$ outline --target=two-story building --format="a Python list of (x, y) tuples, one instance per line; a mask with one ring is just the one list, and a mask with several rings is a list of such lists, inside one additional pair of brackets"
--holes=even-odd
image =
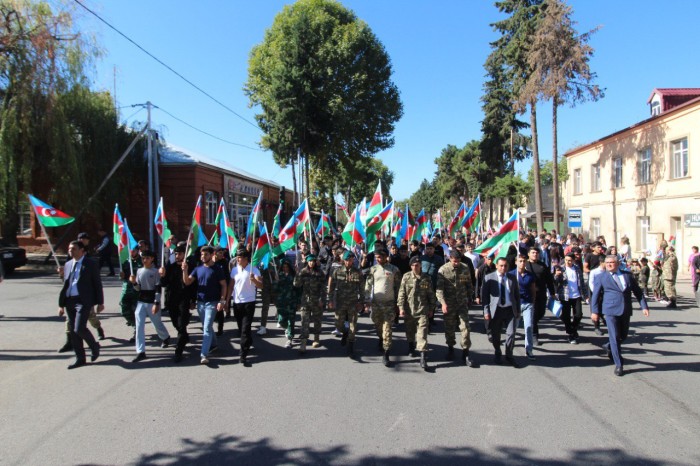
[(564, 156), (567, 160), (569, 179), (566, 185), (566, 203), (569, 209), (580, 209), (582, 213), (582, 231), (589, 239), (604, 235), (609, 245), (619, 245), (622, 237), (627, 235), (634, 255), (654, 253), (662, 240), (675, 240), (682, 271), (686, 270), (685, 261), (692, 245), (700, 245), (700, 162), (697, 147), (700, 142), (700, 88), (681, 89), (654, 89), (647, 103), (650, 107), (651, 117), (622, 130), (567, 152)]

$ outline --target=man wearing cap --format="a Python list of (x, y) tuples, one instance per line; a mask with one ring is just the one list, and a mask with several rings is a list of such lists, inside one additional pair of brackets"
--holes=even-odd
[(400, 315), (405, 318), (406, 334), (409, 348), (408, 355), (412, 354), (416, 349), (421, 353), (420, 364), (424, 371), (428, 369), (426, 354), (428, 347), (428, 315), (434, 311), (436, 299), (429, 275), (421, 272), (421, 262), (419, 257), (412, 257), (409, 263), (411, 271), (403, 275), (398, 294), (398, 306), (400, 310)]
[(323, 242), (320, 248), (318, 257), (319, 265), (320, 270), (327, 276), (329, 276), (331, 266), (333, 262), (333, 252), (332, 247), (333, 238), (327, 235), (323, 238)]
[(449, 362), (454, 358), (455, 331), (458, 321), (461, 334), (462, 360), (465, 365), (473, 368), (474, 364), (469, 356), (469, 350), (471, 345), (468, 309), (473, 294), (472, 277), (469, 268), (461, 262), (461, 253), (455, 249), (449, 253), (449, 262), (441, 267), (438, 271), (436, 295), (441, 305), (444, 317), (445, 337), (448, 348), (446, 358)]
[[(361, 286), (362, 280), (361, 272), (354, 265), (355, 256), (351, 251), (345, 251), (342, 256), (343, 266), (334, 269), (328, 281), (328, 308), (335, 311), (335, 322), (336, 330), (342, 333), (341, 346), (348, 344), (348, 353), (351, 357), (354, 353), (354, 346), (358, 313), (362, 305), (362, 290)], [(345, 321), (349, 323), (349, 328), (345, 329)]]
[(305, 353), (307, 341), (309, 337), (309, 329), (310, 323), (313, 323), (314, 340), (312, 346), (314, 349), (320, 347), (320, 338), (325, 291), (325, 276), (318, 266), (317, 256), (310, 254), (306, 256), (306, 266), (294, 277), (294, 286), (298, 288), (302, 288), (300, 308), (301, 320), (300, 346), (299, 351), (301, 354)]
[(233, 299), (233, 306), (234, 314), (240, 334), (240, 342), (241, 348), (240, 361), (244, 366), (248, 367), (247, 355), (252, 344), (251, 327), (252, 321), (254, 317), (256, 294), (256, 288), (262, 288), (263, 282), (259, 269), (253, 266), (250, 262), (250, 254), (246, 249), (240, 248), (236, 253), (236, 265), (232, 267), (230, 275), (231, 279), (228, 288), (228, 296)]
[(679, 266), (674, 247), (669, 245), (665, 250), (665, 254), (662, 267), (663, 271), (664, 292), (669, 302), (666, 308), (677, 308), (676, 299), (677, 298), (676, 291), (676, 279)]
[(167, 264), (159, 270), (161, 278), (161, 285), (166, 287), (165, 298), (165, 307), (168, 311), (172, 323), (178, 334), (174, 360), (176, 363), (182, 361), (184, 349), (189, 340), (187, 328), (190, 320), (190, 304), (193, 298), (193, 286), (186, 287), (183, 281), (182, 266), (185, 257), (186, 243), (182, 242), (177, 244), (174, 250), (175, 258), (175, 262)]
[(380, 347), (383, 351), (383, 364), (388, 368), (390, 364), (389, 353), (392, 342), (392, 325), (395, 319), (396, 304), (401, 281), (401, 274), (398, 268), (388, 263), (388, 252), (384, 249), (375, 249), (374, 253), (377, 263), (370, 268), (367, 275), (365, 285), (365, 303), (367, 307), (371, 306), (372, 312), (371, 317), (378, 334)]
[[(133, 268), (133, 275), (143, 266), (139, 252), (138, 246), (130, 251), (130, 257), (121, 264), (120, 277), (122, 281), (122, 288), (120, 302), (121, 314), (126, 321), (126, 326), (135, 327), (135, 312), (138, 299), (138, 293), (129, 280)], [(135, 342), (136, 336), (136, 332), (134, 328), (134, 333), (130, 340), (131, 343)]]

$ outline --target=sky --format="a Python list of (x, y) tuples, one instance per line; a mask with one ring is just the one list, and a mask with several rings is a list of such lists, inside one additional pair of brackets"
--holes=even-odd
[[(93, 89), (115, 92), (122, 122), (146, 121), (146, 111), (131, 106), (149, 101), (158, 107), (152, 114), (153, 124), (168, 143), (198, 154), (206, 155), (291, 188), (291, 170), (274, 164), (271, 153), (259, 150), (261, 132), (254, 123), (258, 108), (251, 108), (242, 88), (247, 79), (247, 61), (251, 49), (263, 39), (274, 18), (291, 1), (155, 0), (81, 1), (118, 30), (239, 115), (235, 115), (192, 87), (70, 0), (48, 0), (57, 7), (62, 1), (76, 8), (78, 28), (84, 33), (94, 37), (103, 53), (92, 69)], [(397, 200), (406, 199), (417, 190), (423, 178), (432, 180), (436, 168), (434, 160), (449, 143), (460, 147), (473, 139), (480, 139), (481, 105), (485, 75), (483, 64), (490, 51), (489, 43), (498, 37), (489, 24), (504, 18), (490, 1), (345, 0), (343, 4), (369, 25), (390, 56), (393, 67), (393, 79), (401, 94), (405, 113), (394, 129), (395, 146), (376, 155), (395, 173), (391, 194)], [(699, 87), (700, 62), (693, 51), (700, 41), (697, 23), (700, 3), (693, 0), (638, 1), (570, 0), (580, 33), (601, 26), (590, 42), (596, 52), (590, 64), (606, 94), (602, 100), (559, 109), (558, 153), (628, 127), (650, 116), (647, 100), (655, 87)], [(550, 160), (552, 155), (551, 106), (541, 102), (538, 108), (540, 160)], [(531, 165), (531, 159), (518, 164), (517, 170), (525, 176)], [(222, 142), (191, 127), (233, 143)]]

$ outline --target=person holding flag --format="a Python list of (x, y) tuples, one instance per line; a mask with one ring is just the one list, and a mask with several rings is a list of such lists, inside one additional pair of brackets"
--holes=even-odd
[(254, 316), (256, 295), (256, 288), (263, 288), (263, 283), (259, 269), (251, 264), (250, 253), (244, 248), (239, 248), (236, 253), (236, 265), (232, 267), (230, 275), (231, 279), (229, 283), (227, 294), (227, 300), (232, 300), (234, 314), (240, 334), (240, 363), (249, 368), (249, 363), (247, 358), (252, 342), (252, 338), (251, 327)]
[(165, 306), (171, 319), (173, 326), (178, 331), (178, 339), (176, 344), (174, 361), (177, 363), (182, 362), (184, 349), (189, 340), (187, 328), (190, 321), (190, 303), (192, 302), (194, 295), (192, 286), (186, 286), (183, 281), (182, 266), (185, 259), (186, 242), (179, 242), (174, 250), (175, 258), (175, 262), (165, 264), (159, 271), (161, 278), (161, 285), (166, 288), (165, 295)]

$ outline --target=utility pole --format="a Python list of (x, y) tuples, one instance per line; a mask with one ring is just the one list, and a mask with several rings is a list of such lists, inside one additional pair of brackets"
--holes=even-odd
[(152, 219), (154, 218), (153, 205), (154, 207), (153, 178), (153, 167), (152, 144), (151, 115), (152, 103), (148, 101), (146, 102), (147, 110), (147, 149), (148, 171), (148, 209), (149, 215), (147, 224), (148, 224), (149, 237), (151, 246), (155, 252), (156, 246), (154, 242), (153, 225)]

